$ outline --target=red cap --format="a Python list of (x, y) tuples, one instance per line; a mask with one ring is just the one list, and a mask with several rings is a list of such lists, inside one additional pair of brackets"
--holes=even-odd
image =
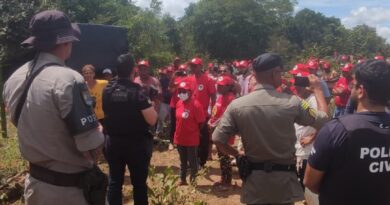
[(238, 61), (237, 66), (239, 68), (247, 68), (249, 66), (249, 62), (247, 60), (243, 60), (239, 62)]
[(191, 84), (190, 83), (186, 81), (182, 81), (181, 83), (180, 81), (178, 88), (179, 88), (187, 90), (192, 90)]
[(175, 57), (174, 61), (180, 61), (181, 60), (180, 57)]
[(378, 55), (373, 58), (376, 60), (384, 60), (384, 57), (380, 55)]
[(208, 67), (209, 69), (213, 68), (214, 64), (212, 63), (208, 63)]
[(301, 77), (308, 77), (310, 74), (310, 72), (305, 72), (301, 71), (303, 72), (298, 72), (296, 75), (296, 76)]
[(174, 68), (172, 66), (168, 66), (166, 69), (167, 74), (168, 73), (170, 73), (174, 72)]
[(323, 69), (327, 70), (330, 69), (331, 66), (329, 62), (324, 61), (322, 64)]
[(148, 61), (146, 60), (142, 60), (140, 61), (139, 61), (137, 65), (140, 66), (144, 66), (149, 67), (150, 66)]
[(344, 62), (348, 61), (349, 59), (350, 58), (346, 55), (342, 55), (341, 57), (341, 61)]
[(295, 75), (300, 72), (308, 72), (309, 74), (309, 70), (308, 67), (304, 64), (297, 64), (297, 66), (296, 64), (292, 70), (290, 70), (291, 75), (292, 74)]
[(187, 70), (187, 65), (185, 64), (181, 64), (178, 69), (178, 70), (185, 71)]
[(319, 69), (319, 65), (317, 60), (309, 60), (307, 63), (307, 67), (310, 69), (318, 70)]
[(355, 67), (354, 66), (352, 63), (349, 63), (345, 64), (345, 65), (341, 70), (344, 72), (348, 72), (353, 71), (351, 70)]
[(226, 75), (218, 77), (217, 81), (217, 85), (221, 85), (223, 86), (227, 85), (231, 85), (235, 82), (228, 76), (224, 76)]
[(195, 65), (203, 65), (202, 59), (200, 58), (194, 58), (188, 63)]

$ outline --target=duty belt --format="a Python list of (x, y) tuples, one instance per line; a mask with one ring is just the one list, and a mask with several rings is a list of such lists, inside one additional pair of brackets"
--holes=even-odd
[(268, 172), (277, 171), (287, 171), (296, 172), (296, 166), (295, 164), (287, 165), (277, 164), (269, 162), (264, 162), (260, 163), (250, 163), (251, 170), (262, 170), (268, 173)]
[(36, 179), (49, 184), (57, 186), (70, 187), (74, 187), (79, 186), (83, 175), (86, 172), (74, 173), (71, 174), (67, 173), (63, 173), (55, 171), (30, 163), (29, 170), (31, 176)]

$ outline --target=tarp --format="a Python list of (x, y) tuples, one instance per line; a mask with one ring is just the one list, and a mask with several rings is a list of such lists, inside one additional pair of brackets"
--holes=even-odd
[(95, 66), (98, 75), (101, 74), (101, 71), (106, 68), (115, 68), (116, 60), (119, 55), (123, 54), (128, 52), (128, 47), (127, 32), (126, 28), (119, 27), (115, 26), (101, 25), (85, 24), (78, 24), (81, 30), (81, 34), (80, 41), (73, 44), (72, 54), (69, 60), (67, 60), (66, 65), (76, 70), (80, 71), (83, 66), (87, 64), (91, 64)]

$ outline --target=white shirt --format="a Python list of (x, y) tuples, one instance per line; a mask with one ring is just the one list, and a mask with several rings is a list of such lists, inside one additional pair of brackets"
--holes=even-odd
[(249, 75), (245, 77), (242, 75), (241, 75), (237, 77), (237, 80), (239, 84), (241, 87), (241, 96), (247, 95), (249, 91), (249, 81), (252, 75)]
[[(300, 139), (303, 137), (307, 136), (316, 132), (316, 129), (310, 126), (303, 126), (295, 123), (294, 125), (296, 133), (297, 141), (295, 145), (296, 151), (296, 156), (298, 157), (302, 157), (306, 159), (307, 159), (309, 155), (312, 148), (314, 142), (304, 147), (300, 144)], [(317, 104), (315, 96), (312, 94), (307, 98), (305, 99), (313, 109), (317, 109)]]

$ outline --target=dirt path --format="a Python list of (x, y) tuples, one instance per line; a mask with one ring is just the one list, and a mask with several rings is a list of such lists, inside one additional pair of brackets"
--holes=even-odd
[[(240, 199), (241, 185), (241, 181), (239, 178), (236, 167), (233, 167), (233, 185), (230, 189), (226, 191), (222, 191), (214, 187), (213, 188), (213, 183), (218, 182), (220, 175), (219, 164), (217, 160), (217, 156), (213, 154), (213, 160), (206, 163), (207, 171), (203, 177), (198, 178), (198, 184), (197, 188), (196, 199), (204, 201), (211, 205), (240, 205)], [(151, 161), (151, 165), (155, 166), (156, 170), (161, 171), (170, 166), (171, 166), (176, 174), (179, 174), (179, 157), (176, 149), (171, 151), (166, 150), (154, 151), (153, 156)], [(126, 205), (130, 205), (133, 204), (130, 194), (131, 188), (127, 176), (127, 182), (124, 188), (125, 193), (125, 197), (124, 201)], [(304, 203), (296, 203), (296, 205), (301, 205)], [(128, 172), (126, 175), (128, 176)]]

